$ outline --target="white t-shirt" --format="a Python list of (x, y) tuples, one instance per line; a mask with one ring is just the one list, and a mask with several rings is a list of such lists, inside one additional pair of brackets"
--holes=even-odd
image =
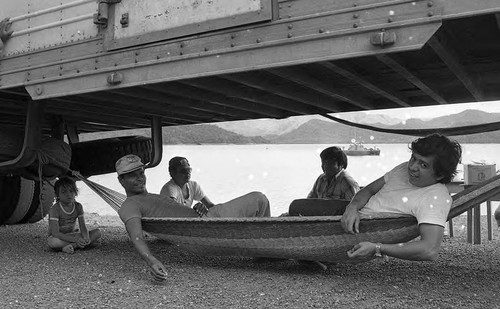
[(385, 213), (389, 215), (403, 215), (414, 216), (417, 220), (418, 224), (426, 223), (439, 225), (444, 227), (452, 203), (452, 199), (446, 186), (442, 183), (438, 183), (425, 187), (419, 187), (412, 185), (409, 181), (409, 176), (407, 168), (408, 163), (406, 162), (399, 165), (384, 175), (385, 184), (380, 191), (376, 193), (360, 211), (360, 215), (364, 218), (368, 217), (377, 216), (381, 213)]
[(173, 179), (172, 179), (163, 186), (161, 190), (160, 195), (167, 196), (171, 198), (179, 203), (184, 206), (191, 207), (194, 201), (201, 201), (205, 196), (205, 195), (200, 186), (194, 181), (190, 181), (186, 184), (188, 191), (188, 197), (184, 198), (181, 188), (177, 185)]

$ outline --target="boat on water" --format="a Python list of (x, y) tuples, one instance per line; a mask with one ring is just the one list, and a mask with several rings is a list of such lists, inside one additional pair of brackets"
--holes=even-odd
[(376, 147), (370, 148), (365, 147), (361, 142), (357, 142), (355, 141), (351, 143), (347, 149), (344, 149), (345, 154), (351, 156), (366, 156), (370, 155), (374, 156), (376, 155), (380, 155), (380, 149)]

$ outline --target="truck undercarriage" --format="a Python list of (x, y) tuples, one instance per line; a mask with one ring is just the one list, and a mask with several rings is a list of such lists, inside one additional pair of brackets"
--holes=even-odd
[[(0, 200), (9, 200), (0, 207), (0, 222), (18, 223), (41, 219), (44, 211), (34, 204), (53, 198), (48, 192), (44, 198), (32, 197), (29, 206), (19, 206), (21, 191), (29, 191), (34, 196), (45, 189), (39, 178), (52, 179), (72, 169), (88, 176), (112, 172), (114, 161), (125, 152), (136, 152), (153, 167), (161, 160), (161, 127), (263, 118), (281, 119), (292, 116), (500, 100), (500, 3), (494, 0), (380, 1), (375, 0), (351, 1), (304, 0), (274, 1), (213, 1), (198, 9), (188, 0), (176, 7), (167, 0), (155, 6), (150, 3), (139, 5), (132, 1), (76, 1), (62, 5), (58, 2), (24, 0), (15, 7), (7, 7), (3, 32), (12, 31), (11, 35), (2, 37), (3, 49), (0, 53), (0, 130), (3, 144), (0, 148)], [(108, 131), (152, 127), (151, 140), (138, 137), (79, 143), (79, 133)], [(54, 142), (54, 155), (44, 159), (40, 151), (48, 140)], [(32, 181), (31, 189), (22, 189), (22, 181)], [(177, 21), (171, 16), (174, 12), (188, 21)], [(113, 154), (105, 157), (96, 155), (103, 152)], [(30, 219), (37, 210), (41, 214)]]

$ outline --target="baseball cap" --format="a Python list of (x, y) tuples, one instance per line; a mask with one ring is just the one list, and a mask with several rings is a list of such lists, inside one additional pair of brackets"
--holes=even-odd
[(136, 155), (130, 154), (125, 156), (124, 156), (117, 160), (115, 164), (115, 168), (118, 175), (122, 175), (139, 169), (143, 167), (144, 167), (144, 165), (141, 160), (141, 158)]

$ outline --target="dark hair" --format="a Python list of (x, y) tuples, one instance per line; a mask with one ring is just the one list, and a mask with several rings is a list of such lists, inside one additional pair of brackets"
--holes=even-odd
[(177, 170), (177, 167), (181, 166), (181, 161), (184, 160), (189, 161), (184, 157), (177, 156), (170, 159), (169, 164), (169, 172), (172, 177), (173, 177), (173, 174), (175, 174)]
[(439, 177), (444, 177), (438, 182), (446, 184), (450, 182), (457, 173), (457, 165), (460, 163), (462, 154), (462, 149), (459, 143), (443, 135), (436, 133), (420, 138), (413, 141), (409, 147), (409, 149), (418, 154), (424, 156), (433, 156), (435, 159), (433, 165), (434, 173)]
[(64, 177), (57, 180), (54, 185), (54, 189), (56, 197), (59, 197), (59, 194), (60, 188), (65, 188), (75, 193), (75, 195), (78, 195), (78, 189), (74, 180), (68, 177)]
[(335, 161), (341, 166), (345, 169), (347, 168), (348, 162), (346, 154), (344, 153), (342, 149), (336, 146), (332, 146), (325, 149), (320, 153), (320, 158), (325, 161)]

